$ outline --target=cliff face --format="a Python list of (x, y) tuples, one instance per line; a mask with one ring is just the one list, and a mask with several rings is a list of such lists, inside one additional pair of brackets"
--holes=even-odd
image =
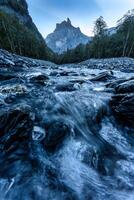
[(79, 27), (77, 27), (77, 28), (72, 25), (70, 20), (68, 17), (67, 21), (64, 21), (59, 24), (56, 24), (56, 28), (53, 33), (49, 34), (46, 39), (46, 42), (48, 46), (49, 47), (55, 52), (59, 53), (60, 54), (66, 51), (68, 50), (66, 49), (72, 49), (79, 45), (80, 44), (84, 44), (88, 43), (91, 39), (91, 38), (87, 36), (82, 33)]
[(0, 0), (0, 4), (1, 8), (4, 7), (2, 8), (6, 10), (7, 8), (9, 10), (10, 9), (15, 12), (19, 13), (20, 11), (20, 14), (25, 15), (23, 14), (28, 14), (28, 8), (27, 4), (25, 0)]
[[(47, 59), (48, 53), (50, 51), (47, 47), (43, 37), (42, 36), (33, 22), (31, 16), (29, 15), (28, 6), (26, 0), (0, 0), (0, 47), (8, 50), (18, 54), (35, 57)], [(7, 41), (8, 42), (3, 42), (3, 41)]]
[(41, 34), (40, 34), (32, 20), (31, 16), (29, 14), (28, 10), (28, 6), (26, 0), (0, 0), (0, 11), (5, 12), (3, 13), (9, 14), (13, 16), (17, 17), (17, 19), (18, 19), (20, 23), (24, 24), (27, 28), (31, 29), (35, 33), (37, 37), (42, 37)]

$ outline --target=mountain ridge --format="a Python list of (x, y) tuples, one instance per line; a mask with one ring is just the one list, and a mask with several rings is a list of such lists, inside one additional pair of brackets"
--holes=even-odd
[(87, 44), (91, 39), (91, 37), (89, 37), (83, 34), (80, 29), (79, 27), (74, 27), (72, 24), (70, 19), (68, 17), (67, 20), (62, 21), (61, 23), (57, 23), (54, 32), (49, 34), (46, 38), (45, 40), (48, 47), (52, 49), (55, 53), (62, 54), (62, 53), (67, 51), (68, 49), (72, 49), (76, 47), (80, 44)]

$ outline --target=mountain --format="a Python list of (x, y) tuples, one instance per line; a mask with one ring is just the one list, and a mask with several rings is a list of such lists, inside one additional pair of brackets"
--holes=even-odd
[(53, 33), (49, 34), (45, 39), (46, 43), (48, 46), (50, 48), (55, 52), (60, 54), (66, 51), (68, 50), (66, 49), (72, 49), (79, 45), (80, 44), (87, 44), (91, 39), (91, 38), (87, 36), (82, 33), (79, 27), (77, 28), (72, 25), (70, 20), (68, 17), (67, 21), (64, 21), (59, 24), (56, 24), (56, 28)]
[(3, 48), (14, 53), (31, 57), (47, 59), (51, 53), (51, 52), (48, 48), (44, 40), (44, 39), (33, 22), (31, 16), (29, 15), (28, 6), (26, 0), (0, 0), (0, 48)]

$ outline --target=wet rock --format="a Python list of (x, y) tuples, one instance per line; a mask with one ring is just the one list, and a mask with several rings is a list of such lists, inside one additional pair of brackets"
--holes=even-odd
[(111, 102), (112, 107), (115, 117), (123, 124), (129, 126), (134, 126), (133, 124), (134, 118), (134, 81), (132, 76), (128, 81), (126, 80), (120, 80), (114, 84), (115, 89), (116, 93), (117, 94), (113, 96)]
[(34, 126), (32, 134), (32, 139), (36, 141), (41, 141), (45, 138), (46, 134), (45, 129), (43, 129), (43, 128), (38, 126)]
[(79, 90), (81, 87), (82, 86), (78, 83), (75, 83), (74, 85), (74, 89)]
[(27, 168), (22, 167), (22, 162), (24, 166), (26, 161), (27, 163), (29, 148), (28, 144), (30, 140), (30, 134), (32, 130), (33, 124), (29, 107), (23, 107), (25, 106), (18, 108), (16, 107), (9, 110), (7, 109), (1, 110), (0, 117), (0, 153), (1, 151), (0, 158), (0, 165), (3, 166), (0, 170), (0, 176), (3, 177), (13, 177), (18, 174), (18, 170), (27, 170), (28, 168), (28, 162), (27, 164)]
[(116, 93), (119, 93), (117, 94), (122, 93), (134, 93), (134, 80), (131, 80), (124, 82), (120, 84), (116, 87)]
[(5, 58), (5, 61), (7, 65), (14, 66), (15, 64), (13, 61)]
[(69, 74), (69, 72), (65, 71), (63, 71), (59, 73), (61, 77), (62, 76), (68, 76)]
[(8, 95), (4, 100), (5, 103), (10, 104), (16, 101), (16, 95), (12, 94), (10, 95)]
[(103, 152), (95, 151), (92, 153), (91, 164), (91, 166), (101, 173), (103, 175), (108, 175), (113, 174), (113, 170), (114, 162), (116, 162), (112, 160), (112, 155), (111, 158), (107, 158), (110, 156), (106, 155), (108, 154), (108, 151), (107, 154), (105, 153), (107, 152)]
[[(14, 129), (14, 134), (18, 133), (18, 137), (21, 136), (22, 131), (24, 133), (25, 131), (28, 132), (28, 128), (27, 126), (30, 125), (32, 121), (30, 108), (29, 107), (25, 107), (19, 108), (16, 107), (9, 110), (5, 109), (6, 110), (1, 110), (0, 119), (0, 136), (4, 135), (5, 139), (9, 139), (8, 137), (6, 138), (6, 134), (10, 135), (11, 132), (12, 134)], [(25, 126), (23, 125), (27, 125)], [(20, 133), (19, 131), (20, 129)], [(11, 136), (12, 138), (12, 135)]]
[(57, 76), (58, 75), (58, 71), (53, 70), (50, 74), (50, 76)]
[(0, 89), (0, 93), (5, 94), (26, 94), (28, 91), (27, 87), (23, 85), (11, 85), (13, 86), (8, 85), (10, 86), (1, 86)]
[(74, 91), (78, 88), (74, 87), (74, 84), (72, 83), (65, 83), (67, 84), (62, 84), (56, 85), (56, 90), (62, 92), (68, 91), (69, 92)]
[(133, 124), (134, 120), (134, 94), (130, 94), (132, 95), (117, 95), (113, 96), (111, 103), (112, 104), (112, 108), (116, 118), (124, 125), (130, 126), (134, 127), (134, 122)]
[(41, 75), (34, 76), (29, 80), (32, 82), (34, 82), (42, 85), (43, 84), (47, 81), (48, 81), (49, 77), (45, 74), (39, 74)]
[[(86, 83), (87, 83), (87, 81), (83, 79), (75, 79), (77, 80), (72, 80), (69, 82), (76, 84), (77, 84), (77, 83), (81, 85), (81, 84)], [(92, 84), (93, 83), (88, 81), (88, 83)]]
[(53, 148), (57, 147), (57, 145), (61, 145), (62, 142), (66, 135), (67, 136), (69, 134), (70, 130), (69, 126), (65, 123), (64, 124), (63, 120), (59, 120), (57, 121), (53, 121), (47, 124), (46, 123), (45, 129), (46, 127), (46, 136), (44, 142), (45, 147), (49, 149), (55, 149)]
[(11, 80), (9, 79), (17, 78), (15, 76), (7, 73), (2, 72), (4, 73), (0, 73), (0, 81)]
[(107, 72), (103, 72), (91, 79), (89, 80), (92, 81), (103, 81), (101, 82), (105, 81), (116, 78), (114, 77), (112, 71), (105, 71)]

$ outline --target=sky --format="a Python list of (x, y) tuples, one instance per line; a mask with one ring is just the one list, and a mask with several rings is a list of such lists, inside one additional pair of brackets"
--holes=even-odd
[(42, 34), (45, 37), (50, 33), (54, 31), (57, 22), (58, 23), (59, 23), (69, 17), (75, 27), (80, 27), (81, 31), (85, 34), (91, 36), (89, 35), (93, 35), (93, 30), (94, 22), (99, 16), (103, 16), (105, 21), (107, 22), (108, 27), (112, 27), (117, 25), (116, 24), (117, 20), (121, 18), (127, 11), (134, 8), (134, 0), (27, 0), (27, 1), (29, 8), (29, 12), (32, 17), (34, 22), (36, 25), (38, 29)]

